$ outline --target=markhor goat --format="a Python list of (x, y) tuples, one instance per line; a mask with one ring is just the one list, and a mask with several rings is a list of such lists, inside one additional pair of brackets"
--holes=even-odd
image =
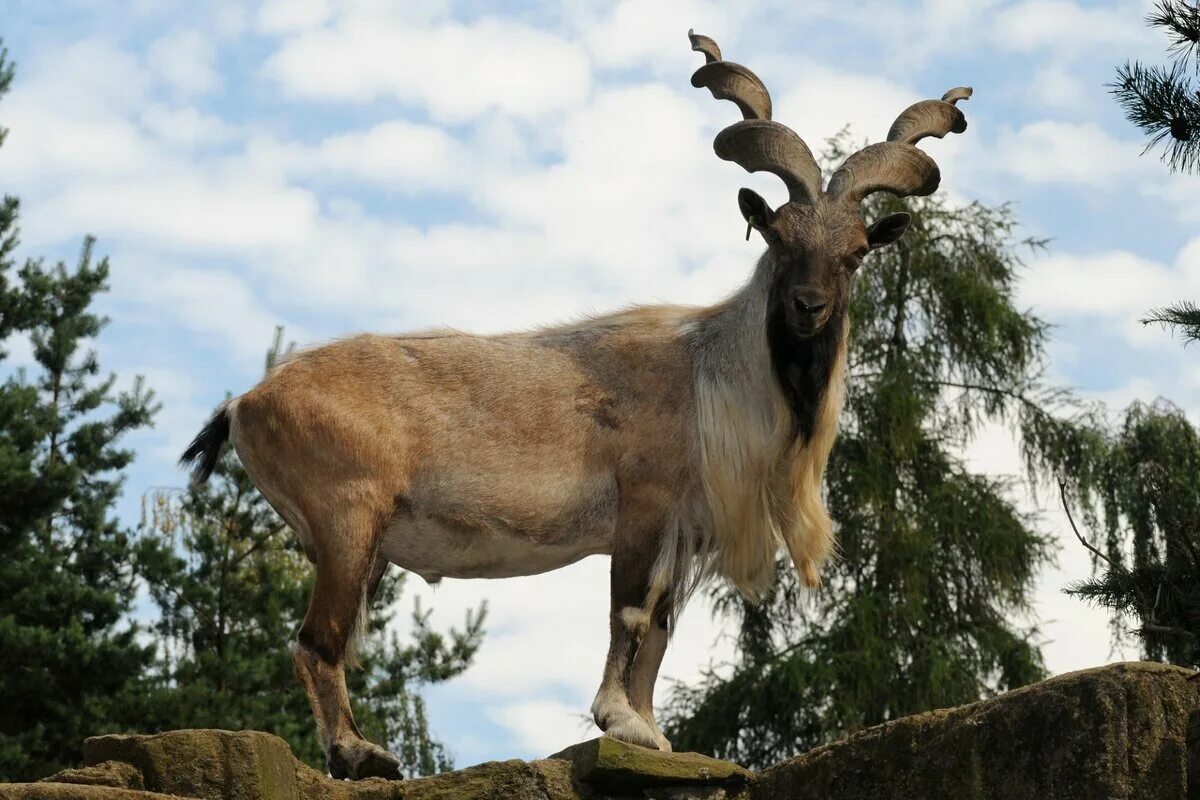
[(864, 226), (858, 204), (872, 192), (928, 196), (939, 184), (939, 168), (915, 143), (967, 127), (956, 102), (972, 94), (963, 87), (902, 112), (886, 138), (848, 157), (823, 190), (821, 170), (799, 135), (772, 119), (769, 93), (754, 72), (722, 59), (714, 40), (688, 32), (693, 47), (707, 58), (691, 82), (737, 104), (745, 118), (718, 133), (715, 152), (751, 172), (770, 171), (787, 183), (790, 201), (774, 211), (757, 193), (744, 188), (737, 197), (743, 217), (768, 243), (747, 285), (714, 307), (644, 306), (566, 326), (492, 337), (440, 331), (397, 336), (361, 335), (289, 356), (256, 387), (220, 408), (182, 456), (200, 482), (207, 478), (228, 438), (263, 495), (296, 532), (317, 573), (313, 597), (292, 654), (313, 708), (330, 772), (334, 777), (398, 776), (398, 759), (362, 737), (352, 719), (343, 672), (348, 643), (389, 562), (429, 579), (527, 576), (561, 567), (593, 554), (611, 555), (611, 645), (592, 715), (608, 736), (664, 750), (670, 747), (654, 720), (653, 689), (675, 615), (700, 579), (720, 575), (752, 599), (767, 589), (778, 548), (785, 546), (805, 584), (815, 586), (834, 539), (820, 489), (842, 405), (851, 282), (867, 253), (897, 240), (908, 227), (908, 214), (893, 214)]

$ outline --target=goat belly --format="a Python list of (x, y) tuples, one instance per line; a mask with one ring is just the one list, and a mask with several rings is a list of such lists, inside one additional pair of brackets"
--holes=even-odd
[(466, 480), (456, 481), (457, 492), (433, 491), (418, 486), (393, 517), (380, 542), (380, 555), (431, 582), (444, 578), (501, 578), (536, 574), (563, 567), (590, 555), (611, 553), (617, 509), (616, 482), (608, 475), (584, 481), (571, 481), (543, 475), (541, 480), (529, 480), (503, 482), (503, 487)]

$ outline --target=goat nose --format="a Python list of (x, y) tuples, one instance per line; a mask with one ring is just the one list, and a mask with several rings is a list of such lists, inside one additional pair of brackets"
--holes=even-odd
[(827, 300), (825, 296), (822, 292), (814, 290), (806, 290), (802, 289), (796, 291), (794, 295), (794, 301), (798, 310), (804, 313), (811, 314), (817, 314), (823, 310), (827, 304)]

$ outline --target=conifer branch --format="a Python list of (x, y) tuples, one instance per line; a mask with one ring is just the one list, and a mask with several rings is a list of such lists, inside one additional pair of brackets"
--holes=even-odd
[(1080, 543), (1097, 557), (1112, 567), (1113, 563), (1109, 557), (1085, 539), (1079, 530), (1073, 518), (1066, 492), (1066, 481), (1060, 479), (1059, 484), (1061, 501), (1069, 523), (1074, 534)]
[(1142, 324), (1160, 324), (1166, 326), (1175, 326), (1182, 329), (1182, 335), (1186, 341), (1200, 341), (1200, 307), (1189, 301), (1182, 301), (1174, 305), (1151, 311), (1147, 317), (1141, 320)]
[(1168, 49), (1181, 64), (1185, 64), (1189, 59), (1195, 61), (1195, 67), (1200, 71), (1200, 60), (1195, 60), (1200, 49), (1200, 3), (1188, 2), (1184, 0), (1158, 0), (1153, 11), (1147, 15), (1146, 22), (1153, 27), (1157, 27), (1166, 31), (1170, 42)]
[(1146, 18), (1148, 25), (1166, 30), (1169, 40), (1168, 51), (1175, 60), (1171, 66), (1147, 66), (1137, 61), (1127, 62), (1117, 70), (1116, 80), (1107, 85), (1129, 120), (1149, 137), (1142, 155), (1159, 145), (1163, 146), (1162, 160), (1174, 171), (1194, 171), (1200, 164), (1200, 93), (1186, 74), (1189, 60), (1200, 73), (1200, 60), (1196, 57), (1200, 43), (1200, 3), (1190, 0), (1158, 0), (1154, 9)]

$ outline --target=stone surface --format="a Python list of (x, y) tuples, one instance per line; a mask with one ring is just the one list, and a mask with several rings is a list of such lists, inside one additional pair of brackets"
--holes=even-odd
[(41, 782), (105, 786), (119, 788), (141, 790), (145, 788), (142, 774), (134, 765), (122, 761), (110, 760), (90, 766), (63, 770), (49, 777), (41, 779)]
[(177, 731), (151, 736), (101, 736), (84, 742), (84, 768), (65, 770), (38, 784), (0, 784), (0, 800), (459, 800), (803, 800), (949, 798), (956, 800), (1151, 800), (1200, 799), (1200, 682), (1183, 669), (1154, 664), (1130, 663), (1071, 673), (976, 704), (899, 719), (812, 751), (755, 776), (733, 764), (693, 754), (668, 754), (603, 738), (576, 745), (546, 760), (491, 762), (432, 777), (409, 780), (336, 781), (294, 759), (285, 742), (265, 733), (203, 730)]
[(753, 778), (753, 773), (735, 764), (695, 753), (668, 753), (623, 742), (604, 736), (571, 746), (550, 758), (572, 762), (577, 780), (600, 787), (629, 788), (641, 788), (672, 785), (716, 784), (730, 782), (745, 782)]
[(49, 782), (17, 783), (8, 784), (0, 783), (0, 800), (181, 800), (177, 796), (107, 786)]
[(298, 800), (296, 761), (286, 743), (274, 735), (250, 731), (236, 732), (216, 730), (182, 730), (153, 735), (114, 735), (91, 737), (83, 745), (84, 764), (89, 766), (112, 760), (130, 763), (142, 773), (145, 787), (148, 791), (212, 800)]
[(1200, 787), (1188, 787), (1189, 761), (1185, 734), (1192, 714), (1200, 705), (1200, 681), (1190, 680), (1191, 673), (1180, 668), (1150, 663), (1128, 663), (1071, 673), (970, 705), (903, 718), (862, 732), (766, 770), (751, 788), (753, 797), (770, 800), (955, 798), (959, 800), (1110, 800), (1130, 798), (1162, 800), (1197, 796)]
[(500, 762), (490, 762), (435, 776), (398, 781), (375, 778), (357, 781), (335, 781), (301, 765), (305, 771), (299, 782), (302, 800), (591, 800), (600, 796), (574, 784), (569, 764), (561, 761), (529, 761), (511, 760)]
[[(450, 773), (408, 781), (399, 795), (404, 800), (433, 800), (442, 798), (458, 800), (508, 800), (515, 798), (534, 800), (573, 800), (581, 796), (574, 792), (569, 781), (552, 794), (548, 789), (544, 773), (528, 762), (517, 760), (489, 762)], [(570, 793), (562, 794), (563, 789)]]

